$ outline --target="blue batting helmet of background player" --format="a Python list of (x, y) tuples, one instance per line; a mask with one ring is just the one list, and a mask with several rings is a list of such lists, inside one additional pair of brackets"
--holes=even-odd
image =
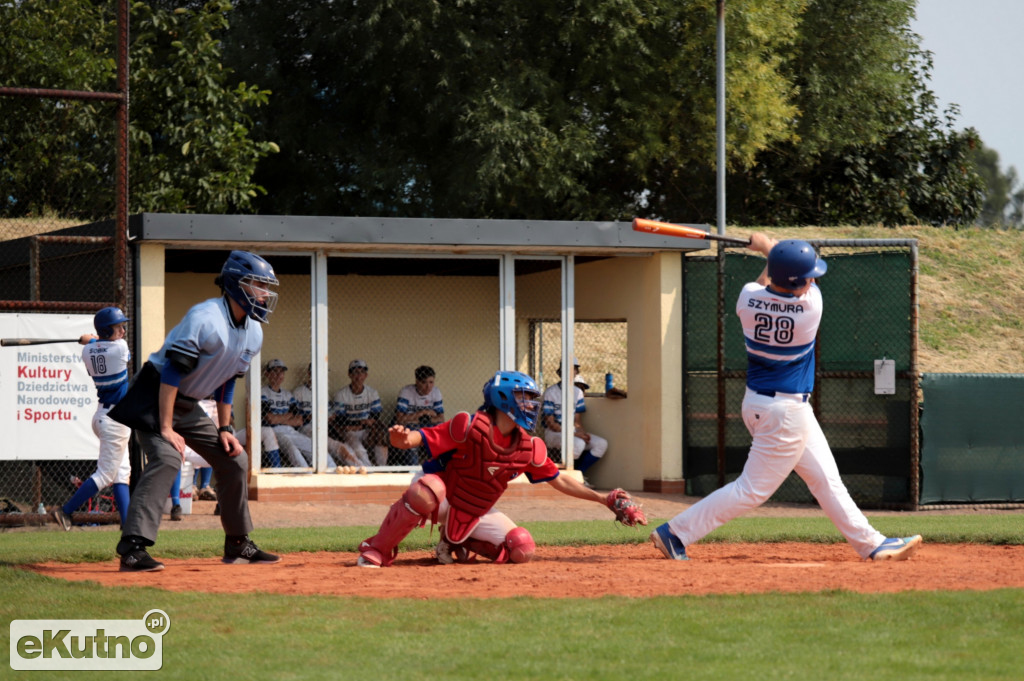
[(94, 319), (94, 326), (98, 336), (102, 339), (110, 338), (113, 334), (113, 326), (119, 324), (124, 323), (129, 321), (121, 309), (115, 306), (111, 306), (102, 309), (95, 314)]
[(484, 408), (492, 407), (505, 414), (521, 427), (531, 433), (535, 427), (541, 404), (537, 399), (541, 394), (533, 378), (523, 373), (512, 371), (498, 371), (485, 385), (483, 390)]
[(260, 256), (244, 251), (232, 251), (223, 267), (217, 283), (231, 299), (238, 303), (249, 317), (261, 323), (267, 323), (270, 315), (276, 307), (278, 294), (267, 287), (279, 284), (271, 265)]
[(802, 288), (806, 283), (807, 279), (820, 277), (827, 272), (827, 265), (824, 260), (818, 257), (814, 249), (808, 242), (800, 240), (785, 240), (777, 243), (769, 252), (767, 270), (772, 283), (784, 289), (795, 290)]

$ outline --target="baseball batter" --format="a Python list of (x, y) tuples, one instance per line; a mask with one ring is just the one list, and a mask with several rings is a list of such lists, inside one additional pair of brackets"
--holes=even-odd
[[(156, 542), (164, 501), (181, 467), (186, 443), (211, 464), (217, 475), (220, 515), (225, 534), (224, 563), (277, 563), (280, 557), (260, 550), (247, 535), (253, 528), (249, 512), (247, 483), (248, 460), (230, 425), (235, 380), (249, 369), (252, 358), (260, 352), (263, 339), (262, 323), (267, 323), (277, 301), (277, 279), (269, 263), (255, 254), (232, 250), (216, 281), (223, 295), (195, 305), (171, 331), (160, 350), (152, 354), (110, 416), (134, 429), (148, 461), (135, 489), (117, 548), (122, 571), (158, 571), (165, 567), (150, 556), (146, 549)], [(219, 428), (197, 402), (211, 394), (216, 398)]]
[(536, 425), (540, 393), (532, 378), (519, 372), (500, 371), (483, 386), (484, 405), (473, 415), (462, 412), (447, 422), (413, 431), (398, 423), (389, 430), (392, 445), (403, 449), (426, 446), (431, 458), (423, 465), (424, 475), (415, 479), (403, 496), (392, 505), (377, 534), (360, 543), (359, 567), (376, 568), (392, 565), (400, 543), (413, 528), (429, 520), (442, 523), (441, 539), (435, 551), (441, 564), (473, 561), (476, 554), (498, 563), (526, 563), (532, 558), (536, 547), (530, 533), (493, 508), (511, 481), (523, 473), (533, 483), (545, 482), (566, 495), (607, 505), (625, 525), (647, 524), (646, 516), (621, 488), (604, 495), (586, 487), (569, 476), (560, 476), (558, 468), (548, 457), (544, 442), (530, 435)]
[(835, 460), (808, 400), (814, 384), (814, 347), (823, 308), (822, 296), (815, 280), (826, 273), (827, 265), (807, 242), (798, 240), (777, 241), (759, 232), (752, 236), (750, 249), (767, 255), (767, 266), (756, 281), (743, 286), (736, 308), (742, 324), (748, 358), (747, 387), (742, 405), (742, 418), (753, 439), (746, 464), (740, 476), (659, 527), (651, 535), (652, 543), (668, 559), (687, 560), (686, 548), (729, 520), (766, 502), (793, 470), (802, 478), (828, 517), (862, 558), (876, 560), (908, 560), (922, 542), (921, 536), (887, 538), (872, 527), (853, 501), (841, 479)]
[(100, 443), (96, 470), (65, 504), (52, 512), (54, 518), (66, 532), (71, 529), (73, 512), (107, 486), (112, 485), (114, 502), (123, 525), (126, 518), (129, 502), (130, 461), (127, 447), (132, 430), (108, 417), (109, 410), (122, 399), (128, 388), (128, 363), (132, 355), (125, 340), (127, 318), (118, 307), (106, 307), (94, 315), (94, 327), (98, 335), (85, 334), (78, 341), (85, 346), (82, 353), (84, 365), (94, 381), (97, 391), (98, 404), (92, 420), (92, 429)]

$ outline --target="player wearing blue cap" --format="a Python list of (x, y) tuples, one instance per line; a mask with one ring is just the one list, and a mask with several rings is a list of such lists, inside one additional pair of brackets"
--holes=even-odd
[(132, 430), (108, 417), (109, 410), (122, 399), (128, 388), (128, 366), (131, 356), (125, 337), (128, 319), (119, 307), (106, 307), (97, 312), (93, 320), (97, 335), (85, 334), (78, 340), (83, 346), (83, 362), (97, 389), (98, 404), (92, 420), (92, 428), (100, 442), (96, 472), (82, 483), (67, 503), (52, 512), (53, 517), (66, 532), (72, 528), (72, 513), (107, 486), (111, 484), (116, 507), (123, 525), (129, 504), (130, 461), (128, 455), (128, 444)]
[(736, 308), (742, 324), (748, 358), (747, 387), (742, 405), (742, 418), (753, 440), (744, 469), (739, 478), (712, 493), (651, 533), (651, 540), (667, 559), (687, 560), (686, 549), (722, 524), (766, 502), (794, 469), (804, 481), (828, 517), (862, 558), (874, 560), (907, 560), (922, 542), (921, 536), (887, 538), (873, 528), (854, 503), (840, 477), (837, 465), (808, 399), (815, 382), (814, 348), (824, 302), (815, 280), (826, 273), (827, 265), (807, 242), (799, 240), (777, 241), (761, 233), (752, 235), (750, 249), (767, 255), (767, 266), (756, 281), (743, 286)]
[[(220, 515), (225, 534), (224, 563), (275, 563), (280, 557), (259, 550), (247, 535), (253, 529), (247, 501), (248, 457), (236, 438), (231, 424), (231, 409), (235, 380), (249, 370), (251, 359), (260, 352), (263, 339), (262, 324), (267, 322), (278, 301), (274, 289), (279, 283), (270, 264), (261, 257), (244, 251), (232, 251), (216, 281), (223, 295), (192, 307), (133, 381), (125, 397), (110, 415), (135, 430), (148, 461), (134, 492), (117, 550), (122, 571), (156, 571), (164, 568), (145, 551), (156, 542), (164, 502), (180, 470), (186, 444), (208, 461), (217, 474)], [(219, 429), (197, 403), (211, 393), (216, 398)]]

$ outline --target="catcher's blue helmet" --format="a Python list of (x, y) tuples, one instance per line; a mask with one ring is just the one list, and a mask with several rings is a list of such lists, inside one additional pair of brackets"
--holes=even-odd
[(827, 272), (827, 265), (824, 260), (818, 257), (813, 247), (804, 240), (785, 240), (777, 243), (769, 252), (767, 268), (771, 283), (784, 289), (795, 290), (802, 288), (806, 283), (807, 279), (820, 277)]
[(115, 306), (111, 306), (102, 309), (95, 314), (94, 319), (94, 326), (98, 336), (103, 339), (110, 338), (113, 334), (113, 326), (122, 323), (129, 321), (121, 309)]
[(499, 371), (483, 386), (484, 408), (493, 407), (511, 418), (515, 423), (530, 433), (535, 428), (541, 404), (537, 399), (541, 394), (533, 378), (523, 373), (512, 371)]
[(242, 307), (249, 317), (261, 323), (267, 323), (270, 315), (276, 306), (279, 295), (268, 286), (277, 286), (279, 282), (274, 273), (272, 266), (260, 256), (244, 251), (232, 251), (224, 265), (217, 282), (228, 296)]

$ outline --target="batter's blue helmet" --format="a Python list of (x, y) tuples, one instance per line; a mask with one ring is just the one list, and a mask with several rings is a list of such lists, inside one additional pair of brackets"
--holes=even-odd
[(807, 279), (820, 277), (827, 272), (827, 265), (824, 260), (818, 257), (813, 247), (805, 241), (799, 240), (785, 240), (777, 243), (769, 252), (767, 268), (771, 283), (784, 289), (795, 290), (802, 288), (806, 283)]
[(541, 394), (533, 378), (523, 373), (512, 371), (499, 371), (483, 386), (484, 408), (493, 407), (511, 418), (515, 423), (530, 433), (535, 428), (541, 404), (537, 399)]
[(261, 323), (267, 323), (270, 315), (276, 307), (278, 294), (267, 287), (279, 284), (271, 265), (260, 256), (244, 251), (232, 251), (223, 267), (217, 283), (230, 298), (240, 305), (249, 317)]
[(113, 306), (101, 309), (94, 315), (94, 326), (97, 333), (100, 338), (105, 339), (110, 338), (113, 334), (113, 326), (122, 323), (129, 321), (120, 308)]

